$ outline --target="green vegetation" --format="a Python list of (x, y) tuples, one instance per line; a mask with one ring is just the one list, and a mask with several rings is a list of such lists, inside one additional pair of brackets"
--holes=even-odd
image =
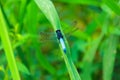
[(2, 41), (4, 50), (5, 50), (7, 60), (12, 74), (13, 79), (16, 80), (20, 80), (20, 78), (17, 68), (16, 62), (15, 61), (13, 52), (10, 40), (8, 36), (9, 36), (6, 28), (6, 24), (4, 20), (1, 8), (0, 9), (0, 17), (1, 17), (0, 21), (1, 19), (0, 24), (1, 25), (0, 28), (1, 39)]
[[(0, 3), (0, 80), (12, 80), (10, 79), (17, 80), (120, 80), (119, 72), (120, 62), (120, 4), (120, 0), (1, 0)], [(61, 30), (65, 42), (66, 50), (66, 54), (62, 49), (62, 47), (58, 39), (57, 40), (56, 30)]]

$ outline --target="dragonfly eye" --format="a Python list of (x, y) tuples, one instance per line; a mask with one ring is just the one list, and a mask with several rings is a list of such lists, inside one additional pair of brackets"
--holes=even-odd
[(60, 30), (56, 30), (57, 36), (58, 39), (63, 38), (63, 36)]

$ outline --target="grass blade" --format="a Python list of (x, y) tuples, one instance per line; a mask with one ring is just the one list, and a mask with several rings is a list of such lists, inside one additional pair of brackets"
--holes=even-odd
[(115, 36), (110, 36), (105, 42), (104, 47), (103, 51), (104, 49), (103, 53), (104, 51), (103, 58), (103, 80), (112, 80), (112, 74), (114, 66), (115, 58), (116, 54), (116, 50), (118, 42), (118, 38)]
[(8, 64), (10, 68), (10, 70), (12, 74), (13, 80), (20, 80), (20, 76), (17, 68), (16, 62), (14, 57), (14, 53), (13, 52), (12, 47), (8, 34), (6, 26), (6, 24), (3, 14), (2, 15), (1, 6), (0, 9), (0, 33), (2, 42), (5, 52), (6, 57), (8, 62)]
[(120, 5), (119, 7), (117, 3), (114, 2), (116, 1), (110, 0), (104, 0), (104, 3), (114, 12), (118, 15), (120, 15)]
[[(100, 25), (102, 26), (102, 32), (101, 32), (99, 37), (98, 38), (94, 40), (94, 43), (93, 41), (89, 43), (93, 43), (88, 46), (91, 47), (87, 50), (85, 55), (83, 59), (83, 67), (82, 65), (83, 69), (83, 73), (81, 75), (82, 79), (84, 80), (88, 79), (86, 80), (92, 80), (92, 76), (91, 78), (92, 72), (92, 68), (93, 64), (92, 66), (93, 62), (93, 61), (95, 57), (96, 52), (105, 34), (105, 33), (104, 29), (105, 30), (107, 26), (106, 22), (107, 23), (108, 18), (107, 14), (103, 12), (100, 16), (104, 16), (104, 19), (103, 17), (98, 17), (97, 22), (96, 20), (92, 22), (94, 25), (91, 25), (91, 27), (95, 25), (97, 26)], [(91, 29), (92, 31), (94, 30), (92, 29)], [(102, 18), (102, 21), (101, 19)]]
[[(41, 0), (35, 0), (36, 3), (41, 10), (47, 18), (51, 23), (54, 28), (54, 30), (59, 30), (61, 26), (60, 23), (59, 18), (56, 12), (56, 10), (55, 10), (53, 5), (51, 1), (49, 0), (43, 0), (45, 1)], [(55, 16), (55, 17), (54, 18), (54, 16)]]
[[(55, 32), (57, 30), (61, 30), (62, 32), (61, 28), (60, 21), (56, 11), (54, 7), (54, 6), (50, 0), (35, 0), (36, 3), (41, 10), (47, 18), (51, 23), (54, 28)], [(79, 75), (75, 67), (71, 58), (69, 47), (66, 39), (65, 38), (64, 33), (63, 35), (65, 40), (66, 48), (67, 46), (66, 55), (63, 51), (61, 46), (61, 48), (62, 54), (67, 67), (71, 80), (81, 80)]]

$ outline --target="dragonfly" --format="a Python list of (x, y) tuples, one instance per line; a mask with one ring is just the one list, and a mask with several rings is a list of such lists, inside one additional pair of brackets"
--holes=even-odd
[[(57, 38), (58, 39), (61, 46), (65, 54), (66, 52), (66, 47), (64, 38), (62, 33), (61, 30), (56, 30), (56, 33), (50, 32), (40, 32), (40, 37), (41, 35), (40, 39), (41, 43), (43, 40), (44, 42), (47, 41), (52, 41), (57, 42)], [(70, 32), (67, 32), (66, 36), (67, 38), (71, 35), (70, 34), (77, 30), (79, 29), (73, 29), (71, 30), (66, 30)]]
[(47, 43), (49, 43), (49, 42), (53, 44), (58, 44), (58, 40), (59, 42), (59, 43), (61, 46), (64, 52), (66, 53), (66, 48), (65, 43), (64, 37), (66, 38), (68, 39), (66, 40), (70, 40), (72, 36), (76, 35), (76, 33), (74, 35), (74, 32), (79, 32), (77, 31), (81, 30), (79, 27), (75, 26), (71, 26), (61, 25), (65, 27), (62, 27), (62, 31), (64, 34), (64, 36), (63, 38), (63, 33), (62, 35), (61, 30), (56, 30), (56, 32), (55, 32), (52, 30), (48, 28), (42, 27), (41, 28), (39, 31), (38, 35), (36, 37), (37, 39), (35, 40), (40, 41), (38, 42), (44, 45)]
[[(55, 32), (53, 31), (39, 31), (39, 41), (42, 43), (47, 42), (47, 41), (56, 43), (57, 41), (57, 37)], [(65, 35), (66, 38), (70, 38), (73, 32), (74, 33), (76, 31), (80, 30), (79, 29), (75, 27), (70, 28), (72, 29), (66, 28), (64, 28), (63, 31)], [(59, 40), (62, 42), (63, 42), (61, 39)], [(65, 30), (66, 29), (68, 30)]]
[[(62, 26), (64, 26), (64, 27), (62, 27), (62, 29), (64, 33), (66, 38), (69, 39), (72, 35), (74, 32), (81, 31), (81, 30), (84, 30), (84, 26), (79, 24), (80, 24), (83, 24), (83, 23), (78, 22), (77, 20), (74, 21), (71, 23), (71, 26), (68, 25), (69, 25), (63, 22), (62, 22)], [(57, 36), (56, 36), (56, 33), (53, 31), (52, 30), (46, 31), (45, 30), (39, 31), (39, 40), (41, 43), (44, 43), (44, 42), (49, 41), (49, 42), (53, 42), (56, 43), (57, 42)], [(80, 24), (79, 23), (80, 23)]]

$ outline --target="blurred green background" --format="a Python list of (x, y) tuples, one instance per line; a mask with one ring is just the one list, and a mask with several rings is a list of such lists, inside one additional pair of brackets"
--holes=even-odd
[[(52, 0), (52, 1), (55, 6), (61, 21), (62, 28), (69, 43), (72, 59), (80, 75), (82, 80), (120, 80), (120, 0)], [(0, 0), (0, 4), (8, 27), (7, 27), (14, 51), (14, 55), (15, 55), (18, 67), (22, 80), (70, 80), (68, 72), (62, 57), (61, 52), (59, 48), (58, 42), (52, 27), (50, 23), (39, 9), (33, 0)], [(1, 40), (0, 43), (0, 80), (11, 80), (11, 76), (10, 72), (2, 45)]]

